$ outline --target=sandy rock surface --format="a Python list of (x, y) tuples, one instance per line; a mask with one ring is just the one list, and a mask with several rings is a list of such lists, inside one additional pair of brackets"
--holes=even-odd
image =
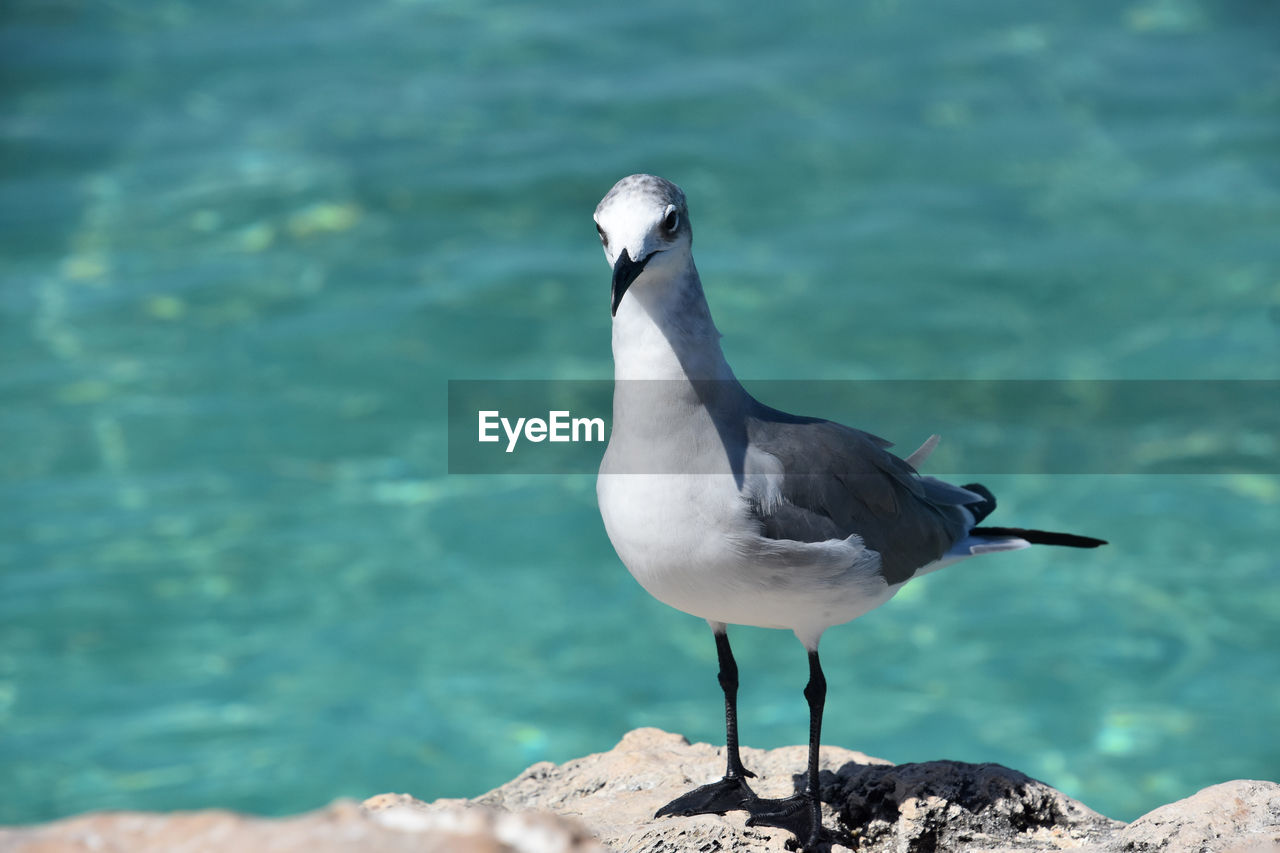
[[(34, 827), (0, 828), (0, 853), (18, 853), (268, 851), (326, 853), (424, 851), (428, 853), (602, 853), (606, 850), (642, 853), (784, 851), (790, 836), (780, 829), (746, 827), (746, 812), (654, 820), (657, 808), (695, 786), (720, 778), (725, 763), (722, 749), (654, 729), (639, 729), (628, 734), (613, 750), (560, 764), (538, 763), (507, 784), (473, 800), (419, 801), (406, 794), (379, 794), (360, 805), (340, 801), (323, 810), (285, 819), (264, 819), (220, 811), (163, 814), (93, 813)], [(1029, 850), (1073, 850), (1085, 853), (1280, 853), (1280, 784), (1243, 780), (1217, 785), (1149, 813), (1128, 825), (1108, 819), (1044, 784), (1006, 767), (942, 761), (898, 766), (835, 746), (823, 750), (821, 781), (825, 826), (833, 832), (834, 850), (850, 849), (868, 853), (933, 853)], [(799, 789), (807, 749), (797, 746), (768, 751), (742, 749), (744, 764), (758, 775), (749, 784), (762, 797), (785, 797)]]
[[(897, 766), (844, 748), (824, 747), (821, 754), (821, 782), (825, 827), (834, 830), (836, 845), (869, 853), (988, 849), (1066, 849), (1101, 843), (1123, 824), (1107, 819), (1052, 788), (1004, 767), (943, 762)], [(655, 820), (651, 817), (659, 807), (693, 787), (717, 779), (724, 771), (723, 750), (706, 744), (689, 745), (683, 737), (651, 728), (630, 732), (614, 750), (560, 765), (537, 764), (513, 781), (477, 799), (477, 803), (507, 810), (542, 810), (578, 817), (612, 850), (653, 852), (679, 850), (782, 851), (789, 836), (784, 830), (746, 826), (746, 812)], [(742, 749), (744, 764), (758, 776), (749, 782), (758, 795), (769, 797), (788, 797), (802, 785), (807, 748), (797, 746), (768, 751)]]
[(423, 805), (405, 795), (380, 795), (362, 806), (350, 801), (338, 801), (324, 809), (285, 819), (258, 818), (220, 810), (160, 814), (127, 812), (87, 814), (34, 827), (0, 828), (0, 853), (255, 853), (506, 853), (604, 853), (604, 849), (581, 824), (549, 814), (509, 814), (465, 805), (441, 803), (428, 808), (398, 808), (403, 800)]
[(1158, 851), (1209, 851), (1223, 853), (1280, 853), (1280, 786), (1269, 781), (1237, 780), (1208, 787), (1185, 799), (1157, 808), (1131, 823), (1119, 833), (1117, 849), (1126, 853), (1154, 853)]

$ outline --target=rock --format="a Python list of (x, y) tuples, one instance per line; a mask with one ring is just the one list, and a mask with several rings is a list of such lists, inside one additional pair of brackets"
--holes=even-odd
[(361, 806), (342, 800), (320, 810), (284, 819), (257, 818), (219, 810), (164, 814), (119, 812), (92, 813), (35, 827), (0, 829), (0, 853), (255, 853), (260, 850), (275, 853), (603, 853), (603, 849), (579, 823), (547, 814), (507, 814), (467, 805), (461, 801), (441, 802), (428, 807), (406, 795), (381, 795)]
[[(723, 750), (650, 728), (628, 733), (614, 749), (558, 765), (540, 762), (508, 783), (473, 800), (443, 799), (428, 804), (405, 794), (381, 794), (358, 806), (344, 801), (302, 816), (273, 820), (217, 811), (165, 814), (95, 813), (35, 827), (0, 829), (0, 853), (131, 852), (219, 853), (236, 851), (417, 853), (640, 853), (784, 851), (791, 836), (779, 829), (746, 827), (746, 813), (653, 819), (657, 808), (695, 786), (719, 778), (724, 768)], [(1155, 810), (1125, 827), (1042, 783), (1000, 765), (940, 761), (898, 766), (838, 747), (825, 747), (820, 756), (824, 825), (834, 832), (835, 849), (853, 849), (863, 853), (1000, 853), (1018, 850), (1071, 850), (1089, 853), (1274, 853), (1280, 849), (1280, 784), (1252, 781), (1228, 782)], [(758, 775), (750, 784), (763, 797), (792, 795), (802, 783), (807, 749), (797, 746), (767, 751), (743, 748), (744, 763)]]
[[(946, 850), (1059, 849), (1098, 846), (1121, 826), (1044, 784), (995, 764), (973, 765), (944, 761), (899, 766), (839, 747), (823, 747), (821, 754), (821, 784), (825, 827), (835, 830), (837, 844), (866, 853), (933, 853)], [(746, 812), (654, 820), (655, 810), (694, 786), (720, 778), (724, 769), (723, 750), (705, 744), (689, 745), (683, 737), (651, 728), (630, 732), (614, 750), (558, 765), (536, 764), (514, 780), (477, 799), (477, 803), (505, 810), (543, 810), (578, 817), (611, 849), (649, 853), (678, 850), (782, 851), (791, 835), (780, 829), (746, 826)], [(766, 751), (743, 748), (744, 764), (758, 776), (749, 782), (758, 795), (769, 797), (788, 797), (802, 786), (808, 748), (799, 746)]]
[(1125, 853), (1153, 853), (1157, 851), (1232, 853), (1274, 853), (1280, 849), (1280, 785), (1265, 781), (1239, 780), (1208, 787), (1189, 797), (1158, 808), (1137, 819), (1118, 834), (1117, 849)]
[[(825, 826), (835, 832), (835, 849), (849, 848), (864, 853), (968, 853), (1025, 850), (1072, 850), (1089, 853), (1277, 853), (1280, 818), (1280, 785), (1268, 782), (1235, 782), (1208, 788), (1193, 797), (1156, 810), (1127, 826), (1105, 817), (1043, 783), (999, 765), (943, 761), (898, 765), (837, 747), (822, 748), (820, 777)], [(746, 813), (655, 819), (651, 816), (662, 805), (693, 787), (719, 778), (724, 768), (723, 749), (704, 744), (691, 745), (682, 737), (650, 728), (628, 733), (613, 750), (557, 765), (536, 764), (512, 781), (470, 802), (503, 811), (547, 811), (581, 820), (609, 849), (634, 853), (693, 850), (737, 853), (786, 850), (790, 834), (778, 829), (746, 827)], [(760, 796), (781, 797), (795, 793), (803, 783), (808, 750), (798, 746), (766, 751), (743, 748), (743, 762), (759, 777), (749, 782)]]
[(1104, 817), (1058, 791), (1023, 774), (995, 764), (973, 765), (948, 760), (891, 767), (847, 765), (836, 770), (830, 789), (824, 784), (824, 796), (839, 805), (840, 825), (862, 851), (923, 851), (989, 849), (1032, 849), (1055, 850), (1100, 845), (1122, 824)]

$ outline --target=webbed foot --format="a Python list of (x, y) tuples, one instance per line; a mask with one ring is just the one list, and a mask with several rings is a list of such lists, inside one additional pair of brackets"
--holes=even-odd
[(757, 799), (748, 806), (749, 815), (747, 826), (765, 826), (785, 829), (793, 834), (799, 842), (802, 850), (811, 852), (819, 849), (829, 838), (821, 823), (821, 811), (818, 801), (809, 794), (800, 794), (784, 799)]
[(697, 788), (677, 798), (664, 806), (656, 812), (655, 817), (676, 816), (687, 816), (701, 814), (722, 814), (728, 811), (749, 809), (749, 805), (759, 800), (741, 776), (728, 776), (717, 781)]

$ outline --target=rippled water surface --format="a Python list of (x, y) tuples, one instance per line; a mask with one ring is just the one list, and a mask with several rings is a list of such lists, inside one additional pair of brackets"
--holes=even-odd
[[(617, 177), (645, 169), (674, 178), (690, 195), (699, 268), (736, 372), (752, 379), (1280, 379), (1280, 17), (1270, 3), (1175, 0), (1071, 3), (1048, 11), (1010, 2), (737, 5), (399, 2), (55, 3), (16, 0), (0, 11), (0, 791), (0, 822), (30, 822), (90, 809), (226, 806), (275, 815), (392, 789), (426, 798), (477, 795), (532, 764), (610, 748), (628, 728), (651, 724), (715, 742), (724, 738), (712, 640), (704, 623), (651, 601), (620, 565), (601, 529), (591, 476), (447, 474), (445, 387), (449, 379), (609, 377), (608, 279), (589, 214)], [(899, 762), (942, 758), (1009, 763), (1123, 819), (1226, 778), (1280, 778), (1280, 599), (1274, 433), (1251, 447), (1273, 459), (1269, 473), (1194, 431), (1157, 450), (1171, 465), (1076, 476), (1028, 471), (987, 476), (1005, 523), (1079, 530), (1114, 542), (1096, 553), (1040, 549), (966, 564), (910, 585), (893, 603), (823, 640), (830, 690), (825, 739)], [(803, 741), (803, 649), (782, 632), (738, 629), (743, 741), (762, 748)], [(896, 440), (912, 447), (932, 431), (924, 410)], [(904, 414), (867, 411), (856, 418), (867, 429)]]

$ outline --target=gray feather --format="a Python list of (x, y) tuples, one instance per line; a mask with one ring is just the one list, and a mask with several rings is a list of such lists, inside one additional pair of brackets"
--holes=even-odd
[[(982, 501), (979, 495), (933, 478), (923, 478), (905, 461), (885, 450), (892, 444), (871, 434), (830, 421), (792, 416), (757, 403), (746, 417), (746, 436), (751, 449), (775, 458), (782, 468), (776, 496), (749, 495), (750, 507), (765, 538), (817, 542), (857, 535), (881, 556), (881, 574), (890, 585), (908, 580), (916, 570), (936, 560), (967, 534), (973, 518), (961, 506)], [(746, 473), (769, 475), (766, 470)]]

